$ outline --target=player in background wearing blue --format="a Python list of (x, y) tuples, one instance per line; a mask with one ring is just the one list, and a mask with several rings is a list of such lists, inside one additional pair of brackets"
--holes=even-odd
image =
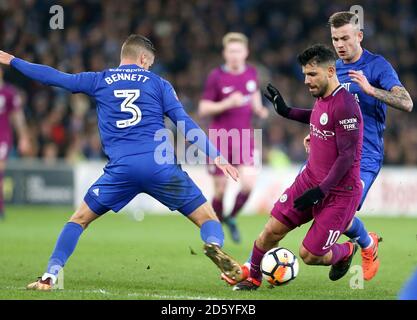
[[(359, 21), (359, 17), (353, 13), (347, 11), (334, 13), (329, 19), (333, 46), (339, 58), (336, 63), (336, 70), (338, 78), (342, 86), (354, 95), (361, 108), (364, 121), (364, 135), (361, 165), (361, 179), (364, 187), (359, 211), (382, 166), (384, 153), (383, 136), (387, 109), (387, 105), (402, 111), (411, 112), (414, 105), (409, 94), (400, 81), (397, 74), (389, 62), (380, 55), (374, 54), (362, 48), (363, 33)], [(365, 280), (371, 280), (376, 274), (379, 267), (378, 244), (381, 239), (375, 232), (367, 232), (363, 222), (356, 216), (344, 234), (350, 238), (356, 238), (358, 243), (361, 247), (362, 265)], [(309, 147), (309, 135), (304, 142), (307, 152)]]
[[(98, 125), (104, 151), (109, 160), (104, 169), (104, 173), (88, 190), (81, 205), (62, 230), (48, 264), (46, 271), (39, 280), (28, 285), (27, 289), (42, 290), (50, 290), (57, 279), (58, 272), (63, 267), (74, 250), (81, 234), (91, 222), (110, 210), (117, 212), (139, 193), (143, 192), (149, 194), (172, 210), (178, 210), (200, 228), (201, 237), (205, 244), (204, 249), (206, 254), (223, 272), (227, 272), (231, 277), (241, 278), (241, 269), (238, 263), (221, 250), (224, 239), (222, 228), (213, 209), (196, 185), (175, 161), (173, 150), (161, 150), (161, 142), (157, 137), (157, 131), (165, 129), (164, 115), (168, 116), (176, 125), (181, 121), (185, 124), (183, 132), (184, 136), (191, 130), (204, 138), (194, 141), (199, 148), (204, 151), (225, 174), (237, 181), (238, 175), (237, 170), (221, 158), (218, 150), (214, 148), (204, 133), (185, 112), (171, 84), (148, 70), (154, 62), (155, 52), (153, 44), (145, 37), (138, 35), (130, 35), (121, 47), (121, 61), (119, 67), (98, 72), (85, 72), (77, 74), (67, 74), (47, 66), (29, 63), (0, 50), (0, 64), (10, 65), (28, 77), (44, 84), (61, 87), (74, 93), (82, 92), (96, 99), (98, 118)], [(166, 154), (172, 154), (172, 162), (162, 160), (169, 158)]]
[(407, 281), (401, 290), (398, 297), (399, 300), (417, 300), (417, 269), (416, 269), (409, 280)]

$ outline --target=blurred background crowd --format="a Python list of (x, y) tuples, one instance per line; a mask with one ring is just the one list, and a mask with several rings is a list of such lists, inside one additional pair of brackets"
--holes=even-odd
[[(172, 81), (185, 108), (204, 128), (208, 121), (197, 117), (197, 108), (207, 74), (213, 68), (222, 63), (221, 40), (225, 33), (231, 31), (243, 32), (250, 38), (250, 63), (258, 68), (262, 87), (270, 81), (279, 88), (290, 106), (307, 107), (312, 105), (313, 99), (304, 85), (300, 67), (296, 63), (296, 55), (311, 43), (319, 42), (331, 45), (330, 32), (326, 22), (333, 12), (349, 10), (351, 5), (360, 4), (364, 10), (364, 47), (371, 51), (384, 55), (398, 73), (402, 82), (417, 103), (417, 1), (368, 0), (359, 2), (334, 0), (331, 5), (327, 0), (306, 1), (280, 0), (239, 0), (231, 1), (213, 0), (185, 1), (175, 0), (123, 1), (65, 0), (61, 1), (35, 0), (0, 0), (0, 48), (24, 59), (52, 66), (66, 72), (97, 71), (118, 65), (120, 45), (130, 33), (138, 33), (150, 37), (157, 49), (157, 57), (152, 71)], [(5, 79), (20, 89), (32, 139), (31, 156), (51, 161), (62, 157), (72, 164), (81, 159), (98, 159), (103, 157), (98, 133), (94, 101), (82, 94), (72, 95), (62, 90), (41, 85), (31, 81), (11, 69), (6, 69)], [(255, 120), (254, 127), (263, 129), (263, 161), (279, 165), (304, 161), (306, 157), (302, 141), (308, 131), (308, 127), (284, 120), (272, 112), (266, 121)], [(417, 165), (417, 109), (410, 114), (389, 108), (385, 141), (385, 164)], [(58, 3), (64, 8), (64, 29), (52, 30), (49, 25), (50, 17), (49, 8)]]

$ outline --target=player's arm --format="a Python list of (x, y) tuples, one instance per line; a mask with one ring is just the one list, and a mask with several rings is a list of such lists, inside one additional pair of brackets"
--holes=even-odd
[(40, 82), (46, 85), (61, 87), (72, 92), (83, 92), (92, 96), (96, 77), (94, 72), (86, 72), (75, 74), (70, 74), (59, 71), (51, 67), (43, 65), (31, 63), (13, 56), (0, 50), (0, 64), (10, 65), (29, 78)]
[(234, 107), (238, 107), (244, 104), (244, 97), (242, 93), (237, 91), (232, 93), (227, 97), (221, 100), (219, 98), (218, 76), (216, 72), (212, 72), (208, 77), (205, 85), (203, 94), (198, 107), (198, 113), (200, 117), (213, 116), (221, 113), (229, 109)]
[(222, 100), (217, 102), (206, 99), (200, 100), (198, 108), (198, 112), (200, 117), (213, 116), (221, 113), (231, 108), (243, 106), (244, 102), (244, 97), (241, 92), (234, 92), (226, 98)]
[(381, 56), (378, 61), (376, 71), (377, 73), (376, 78), (379, 88), (372, 86), (363, 74), (353, 70), (349, 70), (349, 75), (353, 81), (357, 83), (365, 93), (379, 100), (396, 109), (404, 111), (411, 112), (413, 108), (413, 102), (410, 95), (400, 82), (397, 74), (389, 62), (384, 59)]
[(252, 96), (252, 101), (253, 111), (256, 115), (262, 119), (268, 118), (269, 112), (267, 108), (263, 106), (261, 94), (260, 90), (257, 90)]
[(25, 117), (23, 110), (18, 110), (11, 113), (11, 120), (14, 128), (17, 134), (18, 140), (18, 148), (20, 153), (24, 155), (29, 153), (30, 149), (30, 139)]
[(174, 90), (170, 83), (166, 81), (162, 81), (163, 99), (163, 108), (164, 112), (177, 127), (182, 134), (186, 137), (191, 130), (195, 130), (192, 136), (197, 138), (192, 142), (209, 157), (214, 160), (214, 164), (223, 171), (224, 175), (232, 177), (236, 181), (239, 175), (237, 169), (228, 163), (210, 141), (205, 133), (193, 120), (185, 111)]
[(166, 114), (177, 127), (182, 134), (186, 137), (191, 130), (195, 130), (192, 136), (197, 138), (191, 143), (195, 143), (200, 150), (201, 150), (214, 161), (214, 162), (223, 172), (226, 176), (229, 175), (236, 181), (238, 177), (238, 173), (236, 169), (232, 166), (223, 158), (218, 150), (214, 146), (209, 139), (205, 133), (182, 108), (178, 108), (170, 109)]
[(20, 153), (24, 155), (29, 153), (30, 149), (30, 141), (28, 129), (24, 113), (21, 107), (21, 100), (17, 93), (13, 100), (13, 110), (10, 116), (11, 121), (14, 128), (17, 134), (18, 140), (18, 148)]
[(413, 108), (413, 102), (410, 95), (407, 90), (403, 87), (399, 86), (395, 86), (389, 91), (381, 89), (375, 88), (371, 95), (392, 107), (404, 111), (411, 112)]
[(293, 108), (288, 107), (277, 88), (275, 88), (272, 84), (268, 84), (267, 89), (268, 93), (264, 93), (264, 95), (273, 105), (276, 112), (280, 115), (286, 118), (297, 121), (303, 123), (309, 124), (312, 111), (311, 109), (307, 109)]
[[(360, 138), (360, 128), (359, 117), (354, 113), (359, 111), (358, 106), (347, 104), (341, 104), (336, 107), (334, 116), (335, 120), (335, 135), (337, 151), (338, 155), (328, 174), (318, 186), (308, 190), (301, 196), (294, 201), (294, 206), (296, 209), (303, 210), (307, 209), (316, 204), (324, 198), (333, 187), (337, 186), (342, 179), (347, 173), (355, 161), (357, 144)], [(350, 120), (352, 119), (356, 119), (356, 121), (342, 121), (345, 120)], [(351, 125), (347, 126), (343, 125), (343, 123), (348, 123)], [(355, 104), (354, 100), (352, 99), (351, 104)]]

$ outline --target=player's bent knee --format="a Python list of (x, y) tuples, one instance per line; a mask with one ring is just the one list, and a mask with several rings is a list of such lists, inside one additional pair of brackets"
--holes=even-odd
[(85, 229), (86, 229), (92, 221), (92, 220), (87, 219), (85, 216), (74, 213), (71, 217), (69, 221), (70, 222), (76, 223), (82, 226), (84, 230)]
[(275, 244), (283, 238), (284, 238), (285, 234), (282, 234), (279, 230), (275, 230), (275, 228), (269, 223), (267, 223), (264, 229), (261, 233), (258, 239), (262, 244), (264, 244), (269, 247), (270, 245), (274, 245)]
[(99, 215), (95, 214), (84, 202), (79, 209), (72, 215), (69, 221), (72, 222), (76, 223), (80, 225), (85, 229), (89, 226), (90, 223), (99, 217)]
[(301, 246), (299, 250), (299, 255), (305, 264), (310, 265), (316, 265), (321, 264), (322, 257), (316, 256), (311, 253), (303, 246)]

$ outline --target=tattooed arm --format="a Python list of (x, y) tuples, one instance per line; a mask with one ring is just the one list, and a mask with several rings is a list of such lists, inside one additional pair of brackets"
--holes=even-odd
[(409, 94), (405, 88), (401, 86), (397, 85), (392, 87), (390, 91), (385, 90), (376, 88), (371, 85), (363, 74), (356, 71), (350, 70), (349, 75), (353, 81), (357, 83), (366, 94), (370, 95), (392, 107), (404, 111), (411, 112), (413, 108), (413, 102)]
[(394, 86), (390, 91), (374, 88), (374, 92), (373, 96), (377, 99), (396, 109), (404, 111), (411, 112), (413, 108), (413, 102), (410, 95), (404, 87), (398, 86)]

